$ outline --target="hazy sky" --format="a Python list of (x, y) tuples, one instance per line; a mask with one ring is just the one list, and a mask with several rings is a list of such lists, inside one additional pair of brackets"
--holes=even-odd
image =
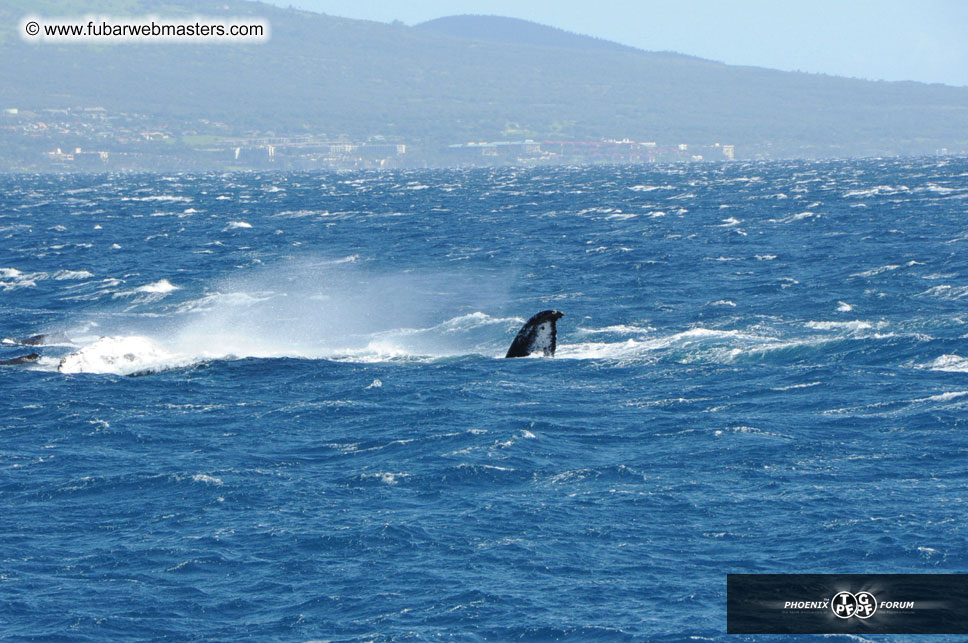
[(675, 51), (730, 63), (884, 80), (913, 80), (968, 86), (968, 0), (815, 0), (795, 2), (784, 0), (322, 0), (270, 0), (281, 6), (289, 5), (333, 15), (389, 22), (397, 18), (408, 25), (443, 16), (465, 13), (501, 15), (522, 18), (647, 49)]

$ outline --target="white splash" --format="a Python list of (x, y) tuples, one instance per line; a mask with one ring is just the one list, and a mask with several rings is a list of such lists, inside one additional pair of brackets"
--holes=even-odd
[[(58, 367), (59, 371), (66, 374), (89, 373), (126, 375), (170, 368), (179, 361), (177, 356), (166, 350), (151, 338), (140, 336), (113, 336), (102, 338), (63, 358)], [(192, 360), (183, 360), (187, 364)]]

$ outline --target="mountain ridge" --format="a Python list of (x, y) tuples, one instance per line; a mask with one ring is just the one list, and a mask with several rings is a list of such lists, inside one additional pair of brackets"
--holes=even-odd
[[(512, 138), (595, 140), (610, 138), (692, 144), (723, 142), (774, 157), (833, 157), (932, 153), (939, 148), (968, 149), (968, 88), (861, 80), (729, 65), (678, 54), (647, 52), (622, 45), (582, 48), (543, 44), (498, 42), (438, 33), (431, 29), (348, 19), (241, 0), (114, 0), (116, 15), (260, 17), (271, 23), (271, 39), (264, 45), (136, 44), (57, 45), (25, 43), (17, 36), (0, 41), (0, 53), (10, 64), (0, 66), (0, 85), (7, 89), (4, 108), (37, 109), (95, 105), (114, 111), (151, 114), (177, 121), (218, 120), (231, 132), (319, 133), (360, 139), (378, 135), (429, 146)], [(72, 0), (67, 4), (47, 0), (34, 12), (54, 16), (106, 13), (89, 0)], [(0, 10), (8, 32), (34, 3), (16, 1)]]
[(415, 24), (413, 28), (453, 37), (499, 43), (522, 45), (556, 47), (567, 49), (582, 49), (670, 56), (722, 64), (717, 61), (679, 52), (669, 51), (646, 50), (606, 39), (567, 30), (524, 19), (494, 15), (474, 14), (461, 14), (446, 16)]
[(461, 14), (441, 17), (413, 25), (415, 29), (427, 31), (459, 38), (496, 42), (542, 46), (553, 46), (572, 49), (594, 49), (610, 51), (642, 51), (642, 50), (612, 41), (574, 32), (527, 20), (496, 15), (474, 14)]

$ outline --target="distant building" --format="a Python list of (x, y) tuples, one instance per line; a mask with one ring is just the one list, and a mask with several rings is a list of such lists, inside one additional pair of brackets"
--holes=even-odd
[(388, 157), (402, 155), (406, 153), (406, 145), (402, 144), (389, 144), (381, 143), (375, 144), (367, 143), (359, 147), (360, 154), (365, 157)]
[(47, 153), (48, 158), (55, 163), (73, 163), (88, 167), (107, 163), (109, 159), (109, 152), (105, 151), (83, 151), (81, 147), (75, 147), (73, 152), (63, 152), (61, 148), (57, 148), (53, 151)]
[(84, 152), (77, 148), (73, 156), (76, 164), (90, 167), (102, 165), (108, 162), (109, 158), (109, 153), (106, 151), (94, 151)]

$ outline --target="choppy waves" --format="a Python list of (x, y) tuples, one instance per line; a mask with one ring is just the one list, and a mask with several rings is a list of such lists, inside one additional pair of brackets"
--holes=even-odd
[[(0, 360), (38, 352), (37, 362), (0, 367), (5, 395), (0, 396), (0, 499), (4, 633), (14, 638), (103, 639), (420, 640), (454, 632), (472, 639), (716, 640), (724, 632), (724, 573), (865, 572), (956, 572), (968, 565), (962, 534), (968, 393), (968, 260), (963, 250), (968, 169), (961, 159), (336, 173), (277, 173), (0, 177)], [(562, 310), (556, 358), (502, 359), (523, 320), (548, 307)]]

